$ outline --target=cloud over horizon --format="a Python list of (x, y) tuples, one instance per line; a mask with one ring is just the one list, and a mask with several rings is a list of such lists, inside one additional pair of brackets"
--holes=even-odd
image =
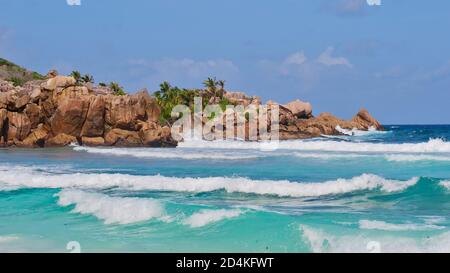
[(196, 60), (189, 58), (182, 58), (178, 59), (174, 58), (163, 58), (163, 59), (152, 61), (154, 60), (137, 59), (129, 61), (130, 73), (137, 77), (141, 78), (145, 81), (155, 83), (160, 83), (164, 81), (168, 81), (174, 84), (182, 84), (187, 87), (196, 87), (201, 85), (202, 81), (208, 77), (215, 77), (223, 79), (227, 79), (234, 78), (239, 73), (239, 69), (232, 61), (225, 59), (218, 59)]
[(354, 66), (344, 57), (333, 57), (332, 55), (334, 51), (334, 47), (329, 46), (318, 58), (317, 61), (322, 64), (328, 66), (343, 65), (351, 68)]
[(286, 57), (281, 63), (265, 60), (260, 61), (260, 66), (277, 70), (281, 75), (299, 77), (308, 82), (316, 81), (324, 71), (334, 66), (342, 66), (346, 68), (353, 68), (353, 66), (347, 58), (343, 57), (333, 57), (334, 47), (329, 46), (316, 58), (309, 59), (303, 51), (295, 52)]

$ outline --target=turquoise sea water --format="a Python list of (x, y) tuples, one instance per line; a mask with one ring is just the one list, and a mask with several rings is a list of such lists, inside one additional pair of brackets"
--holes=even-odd
[(75, 146), (59, 149), (0, 149), (0, 252), (69, 252), (66, 247), (69, 242), (77, 242), (83, 252), (377, 252), (450, 252), (450, 141), (450, 126), (387, 126), (388, 132), (356, 132), (355, 136), (325, 137), (318, 139), (281, 142), (276, 151), (265, 151), (257, 143), (189, 141), (174, 149), (88, 148)]

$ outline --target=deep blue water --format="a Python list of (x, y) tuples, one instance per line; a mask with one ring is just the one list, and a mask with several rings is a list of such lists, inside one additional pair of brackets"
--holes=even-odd
[(263, 151), (257, 143), (188, 141), (173, 149), (142, 148), (138, 149), (68, 147), (59, 149), (0, 149), (0, 251), (67, 252), (66, 246), (70, 242), (77, 242), (83, 252), (295, 252), (450, 252), (450, 125), (436, 126), (386, 126), (387, 132), (356, 132), (354, 136), (326, 137), (317, 139), (281, 142), (275, 151)]

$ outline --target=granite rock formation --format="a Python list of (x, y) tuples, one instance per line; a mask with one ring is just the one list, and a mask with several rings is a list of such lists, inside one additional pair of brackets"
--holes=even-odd
[(132, 95), (118, 96), (113, 95), (107, 88), (102, 88), (77, 84), (74, 78), (49, 73), (50, 78), (43, 80), (37, 80), (28, 82), (22, 86), (14, 86), (11, 82), (0, 80), (0, 146), (33, 147), (53, 147), (64, 146), (74, 143), (81, 145), (100, 146), (172, 146), (176, 145), (170, 134), (170, 128), (161, 126), (158, 121), (160, 112), (159, 107), (154, 99), (144, 90)]

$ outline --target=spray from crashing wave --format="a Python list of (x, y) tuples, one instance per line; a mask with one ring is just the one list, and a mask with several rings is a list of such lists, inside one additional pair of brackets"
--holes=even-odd
[(244, 213), (243, 211), (238, 209), (228, 210), (224, 209), (216, 210), (203, 209), (190, 216), (183, 221), (183, 224), (187, 225), (193, 228), (197, 228), (228, 219), (236, 218), (237, 217)]
[[(450, 142), (447, 142), (442, 139), (431, 139), (427, 142), (415, 143), (400, 143), (402, 144), (384, 143), (356, 142), (325, 140), (289, 140), (279, 142), (277, 148), (281, 150), (292, 150), (315, 151), (340, 152), (357, 152), (390, 153), (450, 153)], [(261, 149), (260, 143), (256, 142), (234, 141), (206, 141), (194, 140), (192, 141), (182, 142), (178, 143), (180, 148), (197, 148), (220, 149)]]
[(105, 224), (128, 224), (146, 221), (154, 218), (158, 218), (164, 220), (165, 212), (164, 207), (158, 200), (149, 199), (111, 197), (103, 194), (70, 189), (65, 189), (56, 195), (59, 199), (58, 204), (62, 206), (67, 206), (74, 205), (73, 213), (91, 214), (104, 221)]
[(124, 174), (96, 174), (88, 173), (58, 174), (36, 173), (32, 169), (27, 171), (23, 170), (19, 172), (0, 169), (0, 183), (16, 187), (41, 188), (70, 188), (93, 189), (103, 189), (116, 187), (128, 190), (140, 191), (144, 190), (153, 191), (194, 192), (199, 193), (223, 190), (229, 193), (241, 193), (263, 195), (271, 195), (283, 197), (314, 197), (343, 194), (353, 192), (378, 190), (388, 193), (402, 191), (416, 184), (420, 178), (413, 178), (407, 181), (393, 180), (386, 179), (372, 174), (365, 174), (349, 179), (340, 179), (322, 182), (295, 182), (284, 180), (254, 180), (247, 178), (213, 177), (201, 178), (187, 178), (167, 177), (159, 175), (151, 176), (136, 176)]
[(129, 156), (139, 158), (169, 159), (198, 160), (244, 160), (255, 159), (259, 157), (258, 155), (246, 154), (225, 153), (222, 151), (213, 151), (209, 150), (195, 151), (190, 150), (149, 148), (145, 149), (139, 148), (97, 148), (89, 147), (73, 146), (74, 151), (83, 151), (88, 153), (108, 155), (119, 156)]
[(300, 225), (300, 235), (302, 239), (309, 247), (312, 252), (319, 253), (422, 253), (426, 252), (433, 253), (446, 253), (450, 252), (450, 232), (445, 232), (441, 234), (433, 236), (428, 236), (416, 238), (410, 237), (404, 237), (397, 235), (367, 235), (363, 233), (359, 233), (351, 235), (332, 235), (323, 230), (304, 225)]

